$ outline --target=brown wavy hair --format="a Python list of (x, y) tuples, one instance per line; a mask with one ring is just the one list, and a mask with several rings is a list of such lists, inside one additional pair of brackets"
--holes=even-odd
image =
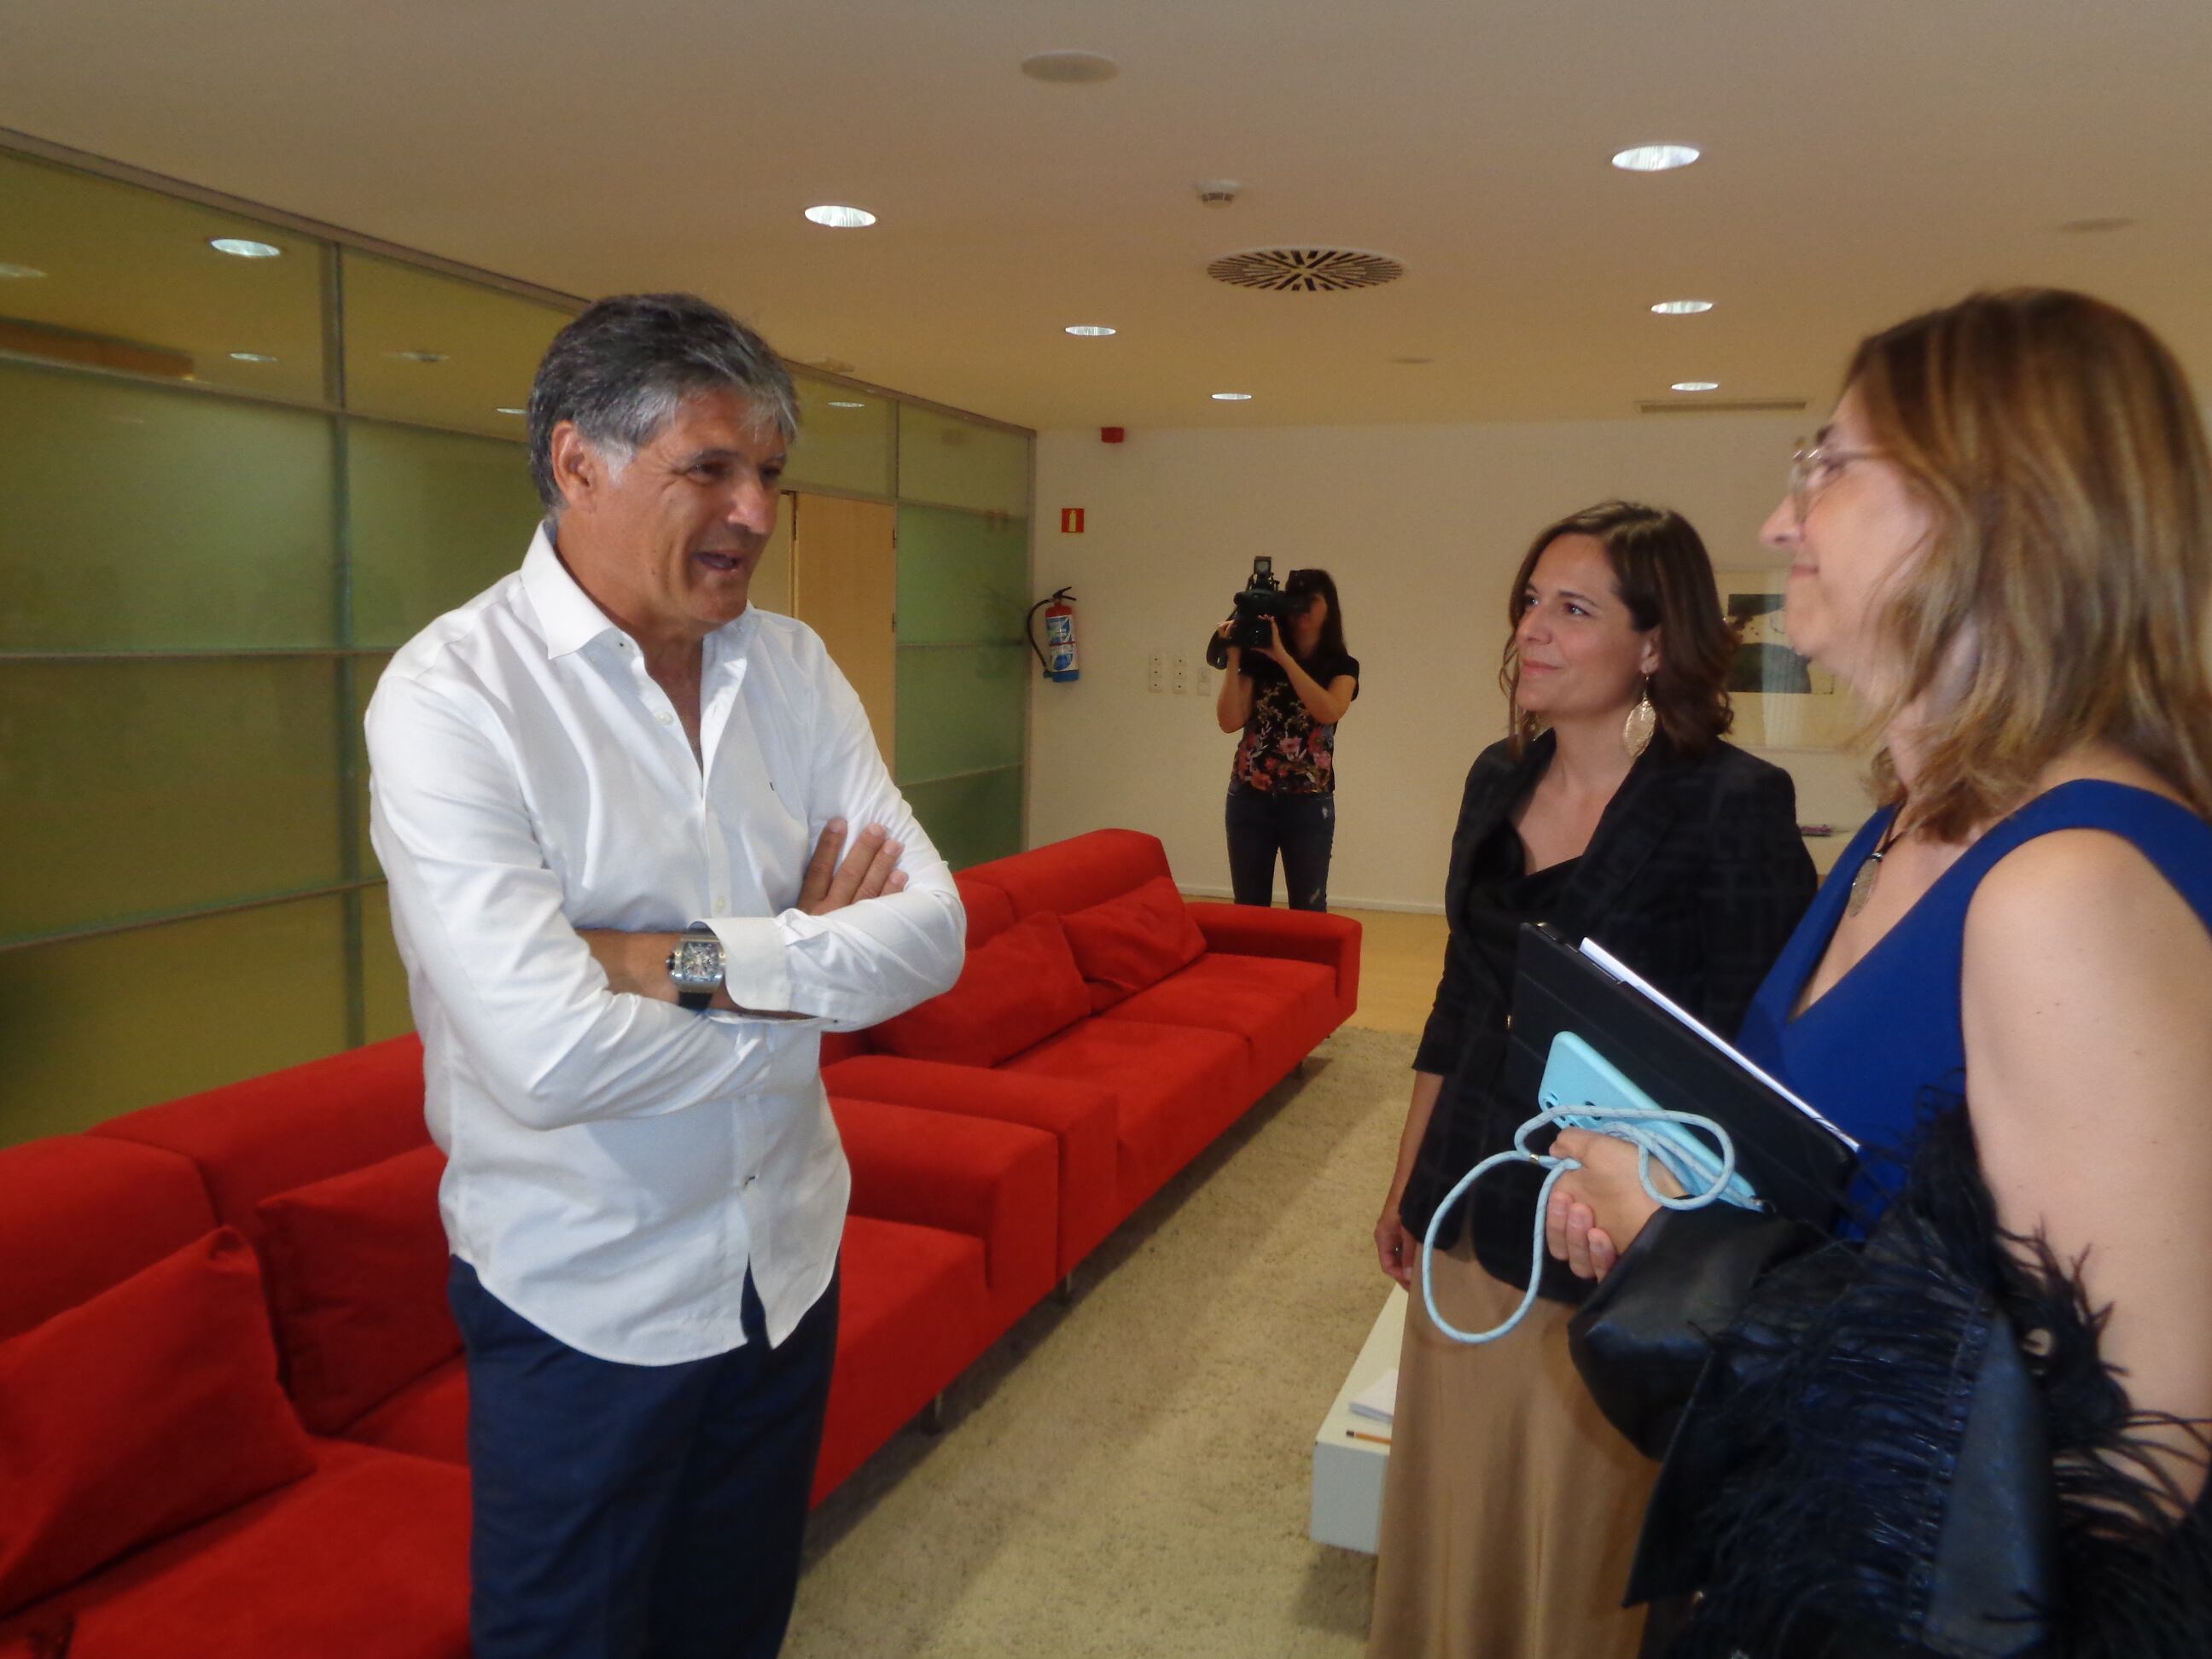
[[(1912, 787), (1917, 820), (1950, 840), (2019, 805), (2052, 761), (2086, 741), (2106, 741), (2149, 768), (2212, 817), (2212, 467), (2191, 389), (2171, 353), (2143, 324), (2112, 306), (2074, 292), (2027, 289), (1978, 295), (1873, 335), (1856, 349), (1844, 380), (1862, 400), (1873, 446), (1901, 471), (1932, 521), (1918, 556), (1902, 565), (1873, 623), (1893, 672), (1869, 717), (1877, 730), (1924, 697), (1935, 735)], [(1877, 762), (1877, 784), (1892, 802), (1902, 798), (1886, 753)]]
[(1522, 595), (1543, 550), (1559, 537), (1581, 534), (1600, 541), (1607, 554), (1618, 591), (1638, 630), (1661, 629), (1661, 662), (1649, 688), (1661, 727), (1677, 749), (1688, 756), (1701, 753), (1730, 728), (1734, 716), (1724, 685), (1736, 648), (1735, 637), (1722, 611), (1711, 563), (1702, 538), (1686, 518), (1669, 509), (1615, 500), (1599, 504), (1548, 525), (1533, 538), (1508, 594), (1508, 635), (1498, 680), (1508, 700), (1510, 744), (1515, 756), (1523, 753), (1542, 728), (1534, 717), (1520, 710), (1515, 702), (1519, 673), (1517, 636)]

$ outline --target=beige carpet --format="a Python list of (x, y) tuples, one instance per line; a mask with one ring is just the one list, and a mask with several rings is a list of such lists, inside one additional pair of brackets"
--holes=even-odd
[(953, 1387), (949, 1429), (934, 1437), (908, 1428), (815, 1514), (787, 1653), (795, 1659), (969, 1659), (973, 1656), (1348, 1656), (1362, 1652), (1373, 1580), (1373, 1560), (1306, 1539), (1312, 1436), (1386, 1295), (1369, 1237), (1403, 1124), (1413, 1038), (1348, 1029), (1334, 1036), (1080, 1267), (1074, 1304), (1036, 1309)]

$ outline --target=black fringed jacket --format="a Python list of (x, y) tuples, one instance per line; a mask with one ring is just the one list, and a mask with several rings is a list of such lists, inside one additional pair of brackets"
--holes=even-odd
[[(1547, 921), (1577, 941), (1589, 934), (1723, 1036), (1733, 1036), (1757, 989), (1809, 902), (1817, 881), (1797, 826), (1793, 780), (1781, 769), (1719, 741), (1695, 757), (1685, 755), (1661, 732), (1632, 768), (1607, 807)], [(1534, 1105), (1497, 1098), (1510, 993), (1474, 948), (1467, 921), (1478, 848), (1540, 778), (1556, 747), (1547, 732), (1516, 759), (1503, 741), (1483, 751), (1470, 770), (1454, 836), (1444, 905), (1450, 931), (1443, 974), (1414, 1065), (1446, 1079), (1400, 1207), (1403, 1223), (1419, 1237), (1445, 1192), (1480, 1159), (1505, 1147)], [(1475, 1252), (1489, 1272), (1514, 1284), (1526, 1282), (1534, 1194), (1542, 1173), (1532, 1166), (1507, 1166), (1485, 1179), (1474, 1216)], [(1545, 1292), (1565, 1297), (1577, 1281), (1547, 1273)], [(1439, 1243), (1454, 1243), (1457, 1231), (1448, 1224)]]

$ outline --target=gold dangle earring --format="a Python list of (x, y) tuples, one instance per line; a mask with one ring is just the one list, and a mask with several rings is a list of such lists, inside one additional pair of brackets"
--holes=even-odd
[(1657, 714), (1650, 696), (1650, 678), (1646, 676), (1641, 701), (1626, 715), (1622, 733), (1623, 744), (1632, 761), (1640, 757), (1648, 748), (1657, 726)]

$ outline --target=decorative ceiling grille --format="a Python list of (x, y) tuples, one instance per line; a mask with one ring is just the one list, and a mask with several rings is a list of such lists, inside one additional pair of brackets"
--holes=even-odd
[(1218, 281), (1243, 288), (1284, 292), (1320, 293), (1371, 288), (1399, 280), (1406, 272), (1400, 261), (1370, 252), (1329, 248), (1274, 247), (1243, 251), (1221, 257), (1207, 266), (1207, 274)]

